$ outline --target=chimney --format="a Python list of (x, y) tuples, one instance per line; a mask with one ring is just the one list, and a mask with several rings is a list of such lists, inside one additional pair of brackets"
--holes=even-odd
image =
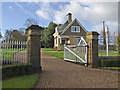
[(71, 22), (72, 20), (72, 15), (73, 14), (69, 13), (68, 12), (67, 17), (68, 22)]

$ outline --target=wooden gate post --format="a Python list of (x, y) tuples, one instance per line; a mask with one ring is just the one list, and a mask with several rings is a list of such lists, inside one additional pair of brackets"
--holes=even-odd
[(40, 72), (42, 70), (41, 63), (41, 55), (40, 50), (41, 52), (41, 45), (40, 47), (41, 41), (40, 43), (41, 37), (41, 31), (43, 28), (37, 25), (32, 25), (26, 29), (27, 31), (27, 61), (32, 64), (33, 70), (35, 72)]
[(86, 35), (86, 41), (88, 45), (88, 67), (93, 67), (91, 68), (99, 67), (100, 63), (99, 65), (98, 54), (98, 38), (99, 34), (96, 32), (88, 32)]

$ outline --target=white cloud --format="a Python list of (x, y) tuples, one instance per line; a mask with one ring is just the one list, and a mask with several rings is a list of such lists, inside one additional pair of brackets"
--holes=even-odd
[(15, 1), (20, 2), (37, 2), (35, 1), (40, 2), (71, 2), (69, 1), (78, 2), (116, 2), (120, 1), (120, 0), (4, 0), (1, 2), (17, 2)]
[[(102, 22), (103, 20), (107, 22), (105, 23), (109, 26), (110, 30), (117, 30), (118, 24), (117, 26), (118, 20), (117, 22), (118, 16), (118, 8), (117, 3), (106, 2), (98, 3), (99, 2), (94, 3), (88, 2), (89, 3), (81, 2), (69, 2), (71, 3), (64, 6), (60, 6), (60, 10), (55, 13), (55, 17), (54, 21), (57, 23), (61, 23), (65, 22), (66, 19), (63, 18), (66, 18), (66, 14), (69, 12), (71, 12), (73, 16), (73, 19), (76, 18), (81, 22), (82, 21), (84, 21), (92, 24), (93, 27), (92, 28), (93, 30), (97, 30), (98, 31), (102, 30)], [(86, 7), (87, 6), (89, 7)]]
[(12, 9), (12, 6), (9, 6), (9, 9)]
[(36, 14), (40, 17), (44, 19), (46, 19), (46, 20), (51, 18), (51, 13), (53, 13), (52, 17), (55, 19), (53, 21), (56, 23), (64, 23), (67, 19), (66, 15), (69, 11), (70, 12), (72, 13), (72, 17), (73, 19), (76, 18), (82, 23), (81, 21), (85, 21), (83, 22), (86, 23), (91, 23), (92, 29), (87, 31), (91, 31), (95, 30), (99, 32), (102, 30), (102, 24), (103, 20), (105, 21), (108, 26), (111, 31), (117, 31), (118, 25), (117, 26), (118, 20), (117, 21), (118, 17), (118, 8), (117, 3), (105, 2), (98, 2), (100, 3), (96, 2), (92, 3), (93, 2), (70, 2), (69, 4), (63, 5), (61, 4), (58, 6), (59, 10), (57, 10), (51, 6), (49, 2), (40, 3), (40, 5), (41, 5), (39, 10), (36, 11)]
[[(118, 30), (118, 23), (116, 22), (110, 21), (106, 21), (105, 23), (106, 25), (104, 26), (109, 27), (109, 31), (112, 32), (117, 32)], [(103, 24), (101, 23), (97, 23), (99, 24), (95, 24), (93, 27), (93, 30), (98, 31), (100, 34), (101, 30), (103, 30)]]
[(52, 18), (50, 17), (54, 17), (54, 12), (55, 14), (56, 10), (52, 8), (52, 5), (51, 7), (49, 2), (40, 2), (39, 5), (40, 5), (40, 9), (36, 11), (36, 14), (41, 18), (46, 19), (47, 20)]
[(55, 18), (54, 22), (57, 23), (64, 23), (65, 17), (67, 13), (66, 12), (62, 12), (58, 11), (55, 13)]
[(41, 2), (40, 4), (39, 2), (40, 8), (40, 9), (36, 11), (36, 13), (39, 17), (47, 20), (48, 19), (50, 19), (49, 14), (49, 3), (45, 3)]
[[(73, 2), (72, 2), (69, 4), (64, 6), (61, 11), (58, 11), (61, 13), (72, 12), (73, 16), (78, 18), (82, 18), (87, 20), (91, 22), (92, 23), (100, 22), (102, 20), (100, 19), (107, 20), (111, 19), (112, 21), (117, 20), (117, 3), (83, 3), (84, 4), (90, 6), (88, 7), (84, 7), (80, 5), (81, 3)], [(57, 13), (56, 15), (58, 16)]]
[(38, 16), (43, 18), (44, 19), (50, 19), (50, 18), (47, 12), (43, 12), (45, 11), (38, 10), (37, 12), (36, 10), (36, 13)]
[(96, 31), (100, 33), (101, 31), (102, 29), (103, 31), (103, 24), (101, 23), (102, 24), (98, 24), (94, 25), (92, 31)]
[[(74, 2), (72, 1), (68, 4), (58, 4), (60, 5), (56, 7), (60, 9), (58, 10), (55, 9), (57, 8), (53, 8), (51, 4), (50, 3), (50, 2), (37, 2), (37, 1), (39, 0), (35, 0), (40, 7), (36, 12), (37, 15), (41, 18), (46, 19), (44, 20), (48, 20), (52, 18), (54, 19), (52, 20), (56, 23), (64, 23), (66, 20), (67, 19), (66, 15), (69, 11), (70, 12), (72, 13), (72, 17), (73, 19), (76, 18), (82, 23), (83, 23), (82, 21), (84, 21), (84, 23), (89, 23), (90, 23), (92, 28), (91, 30), (95, 30), (99, 32), (102, 30), (102, 21), (104, 20), (108, 26), (111, 31), (117, 31), (118, 29), (118, 24), (117, 26), (118, 20), (118, 3), (112, 2), (93, 2), (95, 3), (91, 2)], [(22, 9), (20, 10), (22, 10), (27, 13), (31, 14), (31, 13), (25, 10), (22, 6), (17, 3), (16, 5)], [(33, 1), (31, 0), (30, 0), (31, 2)], [(26, 0), (22, 0), (24, 1)]]

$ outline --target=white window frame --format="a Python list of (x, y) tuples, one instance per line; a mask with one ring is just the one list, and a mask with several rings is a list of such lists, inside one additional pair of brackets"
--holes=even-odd
[[(71, 32), (75, 32), (79, 33), (80, 32), (80, 26), (71, 26)], [(79, 29), (79, 30), (75, 30), (77, 31), (73, 30), (74, 27), (75, 29), (75, 27)]]

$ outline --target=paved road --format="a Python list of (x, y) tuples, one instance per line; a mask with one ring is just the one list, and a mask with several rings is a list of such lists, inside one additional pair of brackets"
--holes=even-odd
[(76, 64), (69, 62), (67, 62), (49, 55), (42, 53), (42, 66), (43, 70), (41, 75), (40, 73), (40, 78), (39, 82), (36, 87), (37, 88), (117, 88), (118, 86), (118, 72), (116, 71), (111, 71), (98, 69), (94, 69), (86, 67)]

